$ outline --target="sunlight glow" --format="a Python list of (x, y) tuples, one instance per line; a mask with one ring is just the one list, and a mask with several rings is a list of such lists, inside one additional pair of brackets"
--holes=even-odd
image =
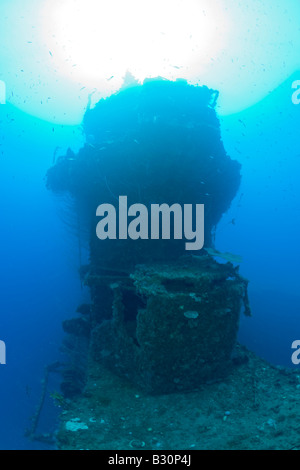
[(6, 85), (6, 101), (30, 114), (57, 124), (80, 124), (89, 102), (93, 106), (100, 98), (108, 96), (121, 88), (129, 74), (141, 82), (148, 78), (160, 76), (170, 80), (185, 79), (192, 84), (205, 85), (220, 92), (216, 110), (222, 116), (240, 112), (258, 103), (288, 79), (299, 80), (300, 62), (298, 51), (300, 47), (299, 20), (300, 14), (300, 0), (252, 0), (248, 3), (236, 0), (169, 0), (27, 0), (0, 0), (0, 16), (6, 20), (1, 23), (0, 78)]
[(56, 64), (61, 73), (90, 87), (103, 87), (101, 80), (112, 81), (108, 88), (118, 87), (127, 70), (141, 82), (147, 77), (161, 76), (171, 79), (186, 76), (190, 68), (196, 63), (198, 72), (210, 62), (225, 45), (224, 36), (228, 25), (223, 11), (218, 8), (216, 2), (193, 0), (154, 0), (150, 1), (136, 0), (64, 0), (47, 0), (45, 8), (44, 38)]

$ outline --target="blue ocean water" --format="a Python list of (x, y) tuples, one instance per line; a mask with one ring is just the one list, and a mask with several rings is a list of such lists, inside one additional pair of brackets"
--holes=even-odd
[[(57, 144), (64, 146), (77, 139), (78, 129), (58, 127), (31, 117), (8, 105), (0, 106), (1, 136), (1, 283), (1, 336), (6, 343), (7, 357), (7, 366), (1, 366), (1, 395), (0, 406), (1, 410), (0, 447), (4, 449), (24, 449), (33, 447), (38, 448), (39, 444), (31, 443), (24, 436), (25, 430), (31, 426), (30, 418), (34, 413), (40, 398), (45, 367), (59, 359), (59, 349), (63, 334), (61, 325), (62, 319), (72, 316), (83, 296), (78, 275), (78, 242), (71, 236), (67, 235), (64, 224), (59, 215), (58, 204), (45, 187), (44, 177), (48, 168), (52, 163), (53, 155)], [(46, 410), (44, 418), (46, 429), (52, 429), (55, 423), (56, 408), (50, 406), (48, 418)], [(55, 381), (50, 387), (54, 391), (59, 390), (59, 382)]]
[[(299, 190), (298, 178), (300, 166), (300, 156), (298, 140), (299, 118), (299, 106), (294, 105), (290, 97), (292, 85), (299, 74), (297, 73), (261, 102), (240, 114), (227, 117), (222, 122), (224, 143), (230, 155), (234, 155), (242, 164), (242, 183), (239, 195), (223, 221), (223, 228), (219, 227), (218, 241), (221, 247), (243, 254), (244, 262), (241, 266), (241, 272), (252, 281), (249, 286), (253, 313), (253, 319), (242, 319), (240, 335), (240, 340), (257, 353), (274, 364), (292, 367), (290, 346), (299, 334), (299, 291), (297, 286), (299, 281), (298, 267), (300, 258), (297, 242), (299, 234)], [(233, 219), (237, 220), (235, 225), (228, 223)]]
[[(70, 147), (76, 152), (84, 141), (80, 125), (62, 125), (38, 119), (8, 104), (0, 105), (0, 214), (1, 218), (0, 245), (1, 258), (0, 275), (1, 294), (0, 339), (5, 341), (7, 349), (7, 366), (0, 366), (0, 449), (45, 449), (53, 446), (30, 441), (24, 436), (40, 398), (45, 367), (61, 359), (60, 347), (64, 335), (61, 326), (62, 321), (73, 316), (77, 305), (89, 297), (79, 281), (78, 240), (72, 230), (67, 231), (59, 208), (68, 203), (58, 199), (45, 188), (45, 174), (53, 162), (57, 147), (62, 155)], [(239, 340), (251, 350), (274, 365), (291, 367), (292, 342), (300, 338), (299, 309), (300, 305), (299, 278), (300, 251), (298, 244), (300, 228), (300, 187), (299, 183), (300, 157), (299, 135), (300, 107), (292, 103), (292, 83), (300, 77), (300, 70), (258, 103), (239, 113), (220, 117), (222, 136), (227, 153), (242, 164), (242, 185), (229, 211), (223, 218), (216, 232), (216, 248), (221, 251), (242, 255), (241, 274), (250, 280), (249, 293), (253, 318), (241, 318)], [(59, 409), (48, 399), (41, 415), (40, 432), (52, 432), (56, 428)], [(59, 377), (54, 376), (50, 379), (49, 390), (59, 391)]]

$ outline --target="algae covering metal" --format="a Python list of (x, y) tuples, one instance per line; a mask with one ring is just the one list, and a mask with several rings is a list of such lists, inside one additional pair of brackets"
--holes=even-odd
[[(110, 285), (113, 295), (113, 314), (111, 319), (103, 322), (93, 330), (91, 345), (93, 359), (102, 362), (151, 393), (166, 393), (175, 391), (196, 389), (201, 384), (217, 380), (224, 376), (231, 370), (232, 364), (231, 356), (236, 340), (240, 312), (243, 301), (247, 312), (248, 308), (246, 293), (247, 283), (230, 263), (223, 265), (216, 263), (210, 256), (198, 260), (188, 259), (175, 265), (139, 266), (127, 281), (118, 281)], [(102, 278), (94, 276), (87, 281), (94, 285), (101, 285)], [(95, 304), (94, 309), (101, 309), (101, 300), (99, 305)]]
[[(187, 393), (177, 392), (170, 394), (151, 395), (141, 390), (136, 386), (121, 378), (97, 362), (90, 361), (88, 382), (84, 394), (74, 401), (65, 404), (57, 439), (59, 448), (65, 450), (108, 450), (126, 450), (134, 452), (151, 450), (158, 454), (163, 450), (213, 450), (300, 450), (299, 430), (300, 426), (299, 395), (300, 381), (299, 372), (273, 367), (244, 348), (237, 346), (234, 363), (240, 362), (225, 379), (215, 383), (204, 385), (196, 391)], [(69, 430), (73, 423), (89, 427), (73, 432)]]

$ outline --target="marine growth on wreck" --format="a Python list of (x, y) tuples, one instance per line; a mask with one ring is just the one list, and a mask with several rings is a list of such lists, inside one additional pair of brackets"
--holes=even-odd
[[(86, 341), (89, 353), (95, 362), (105, 366), (150, 393), (165, 393), (197, 389), (201, 384), (214, 381), (228, 374), (232, 367), (240, 314), (243, 308), (246, 315), (251, 315), (247, 292), (248, 281), (241, 277), (234, 257), (217, 262), (215, 257), (223, 255), (214, 250), (214, 231), (223, 214), (227, 211), (240, 185), (240, 165), (226, 154), (221, 138), (219, 122), (215, 110), (218, 93), (205, 87), (193, 86), (182, 80), (174, 82), (155, 78), (120, 91), (111, 97), (102, 100), (92, 109), (87, 111), (83, 123), (87, 142), (76, 155), (70, 148), (65, 156), (61, 156), (47, 174), (47, 187), (56, 193), (68, 192), (78, 201), (88, 217), (90, 229), (89, 236), (90, 264), (81, 268), (82, 281), (90, 288), (91, 304), (82, 309), (79, 317), (64, 323), (64, 330), (76, 341)], [(101, 204), (117, 205), (120, 197), (126, 196), (129, 204), (142, 204), (150, 211), (151, 205), (203, 204), (205, 209), (204, 223), (204, 248), (199, 251), (185, 251), (185, 240), (175, 238), (139, 239), (120, 238), (100, 240), (97, 236), (97, 208)], [(73, 386), (75, 373), (64, 380), (62, 387), (66, 395), (71, 396), (81, 390)], [(175, 222), (170, 213), (169, 221), (173, 230)]]

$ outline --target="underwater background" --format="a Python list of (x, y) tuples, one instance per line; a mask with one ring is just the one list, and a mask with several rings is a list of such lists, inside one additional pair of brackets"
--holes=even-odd
[[(1, 294), (0, 339), (6, 342), (8, 364), (0, 367), (0, 449), (48, 449), (56, 446), (27, 440), (25, 434), (40, 398), (46, 366), (61, 360), (60, 348), (64, 335), (61, 324), (65, 320), (73, 317), (78, 305), (89, 301), (89, 290), (81, 285), (78, 271), (81, 264), (88, 260), (88, 247), (83, 243), (81, 247), (80, 262), (76, 224), (66, 225), (64, 211), (69, 214), (72, 203), (67, 196), (56, 197), (46, 189), (45, 176), (58, 154), (65, 154), (69, 147), (75, 152), (84, 145), (85, 138), (81, 124), (55, 123), (53, 119), (39, 118), (31, 110), (27, 113), (13, 102), (14, 89), (5, 71), (7, 60), (0, 53), (0, 80), (6, 81), (6, 103), (0, 105), (0, 214), (1, 218), (0, 245), (1, 254), (0, 277)], [(242, 179), (240, 189), (231, 206), (217, 227), (215, 245), (217, 250), (243, 256), (240, 273), (250, 280), (249, 289), (252, 317), (241, 317), (238, 340), (242, 344), (273, 365), (298, 369), (291, 362), (292, 342), (300, 339), (299, 304), (299, 276), (300, 254), (299, 246), (300, 218), (300, 150), (299, 141), (300, 107), (292, 103), (292, 84), (300, 78), (300, 67), (291, 71), (282, 82), (248, 107), (232, 114), (219, 115), (222, 139), (227, 153), (241, 164)], [(49, 382), (47, 398), (43, 408), (39, 428), (41, 433), (53, 433), (58, 425), (59, 408), (49, 394), (59, 391), (60, 376), (52, 374)], [(27, 81), (23, 82), (17, 93), (26, 99)], [(199, 77), (200, 84), (211, 86)], [(0, 21), (5, 21), (5, 10)], [(8, 25), (12, 18), (6, 17)], [(0, 37), (4, 38), (3, 28)], [(63, 86), (68, 87), (67, 80)]]

